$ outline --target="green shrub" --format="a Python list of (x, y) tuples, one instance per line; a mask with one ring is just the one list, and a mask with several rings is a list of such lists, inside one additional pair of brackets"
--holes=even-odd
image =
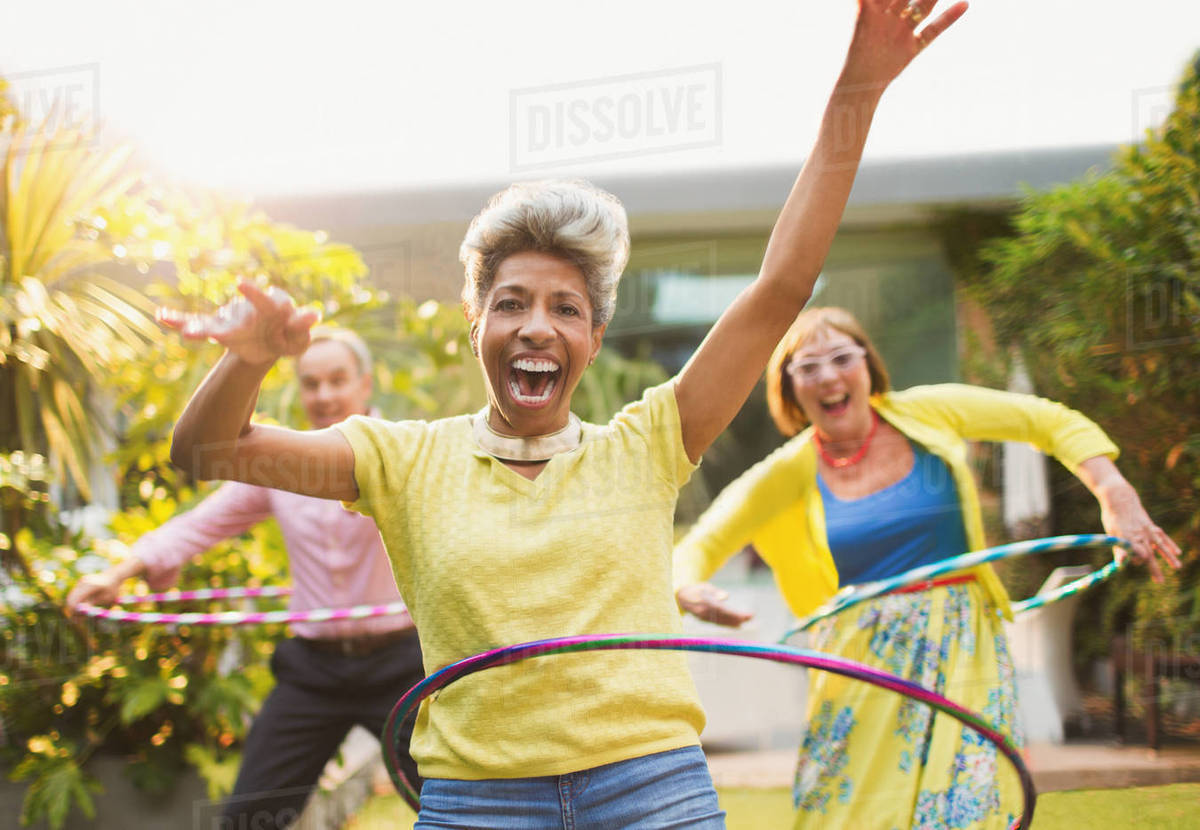
[[(1200, 56), (1179, 86), (1174, 112), (1141, 144), (1120, 149), (1113, 169), (1043, 193), (1027, 193), (1015, 216), (962, 212), (946, 215), (943, 227), (970, 302), (982, 307), (991, 325), (972, 333), (967, 366), (1002, 362), (1014, 346), (1020, 352), (1040, 395), (1064, 402), (1098, 421), (1122, 449), (1120, 468), (1139, 493), (1149, 513), (1184, 548), (1185, 568), (1168, 574), (1165, 586), (1154, 585), (1143, 570), (1132, 570), (1086, 596), (1080, 617), (1094, 622), (1079, 630), (1085, 656), (1105, 654), (1114, 631), (1129, 630), (1141, 645), (1186, 650), (1200, 631), (1200, 554), (1200, 356)], [(1054, 532), (1096, 531), (1100, 526), (1095, 500), (1061, 471), (1054, 472)], [(973, 254), (979, 243), (990, 239), (980, 258)], [(1099, 565), (1108, 555), (1097, 551), (1092, 562)]]

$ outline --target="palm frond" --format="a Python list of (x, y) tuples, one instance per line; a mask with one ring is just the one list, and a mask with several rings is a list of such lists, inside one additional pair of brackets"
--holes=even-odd
[(106, 427), (92, 402), (91, 391), (106, 380), (120, 361), (129, 361), (160, 338), (149, 301), (134, 290), (96, 272), (113, 260), (112, 250), (82, 231), (97, 212), (110, 206), (136, 182), (127, 165), (132, 148), (95, 148), (91, 134), (69, 129), (50, 130), (45, 123), (37, 128), (18, 127), (10, 132), (4, 154), (0, 201), (4, 269), (0, 278), (0, 365), (4, 369), (6, 410), (14, 423), (0, 426), (1, 449), (46, 452), (56, 473), (72, 480), (84, 498), (90, 498), (88, 471), (95, 462), (95, 434)]
[(66, 199), (72, 184), (72, 174), (79, 166), (78, 138), (69, 135), (55, 138), (54, 147), (39, 147), (38, 164), (36, 168), (22, 170), (22, 179), (29, 184), (25, 214), (26, 224), (23, 230), (23, 248), (26, 253), (23, 269), (23, 274), (36, 273), (41, 267), (39, 252), (59, 249), (69, 240), (72, 228), (57, 225), (52, 219)]
[(12, 374), (15, 408), (17, 438), (22, 448), (30, 448), (39, 446), (35, 429), (36, 421), (36, 399), (35, 386), (37, 375), (29, 370), (27, 366), (17, 363)]
[(80, 436), (70, 435), (57, 414), (49, 406), (43, 406), (41, 413), (41, 419), (51, 451), (50, 457), (59, 477), (65, 479), (67, 471), (84, 498), (90, 500), (91, 496), (88, 478), (84, 465), (88, 455), (79, 451)]

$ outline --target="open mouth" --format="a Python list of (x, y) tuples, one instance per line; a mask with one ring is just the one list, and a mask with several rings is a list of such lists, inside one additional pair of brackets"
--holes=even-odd
[(833, 415), (838, 415), (843, 413), (848, 409), (850, 397), (851, 396), (847, 393), (841, 395), (824, 399), (819, 402), (822, 409), (826, 412)]
[(561, 372), (560, 366), (553, 360), (538, 358), (519, 358), (511, 362), (508, 380), (508, 388), (514, 400), (523, 405), (536, 406), (548, 401), (556, 388)]

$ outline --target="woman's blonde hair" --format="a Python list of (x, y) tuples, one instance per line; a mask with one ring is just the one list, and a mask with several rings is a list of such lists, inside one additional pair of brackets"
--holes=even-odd
[(545, 180), (513, 185), (493, 196), (472, 222), (461, 245), (459, 257), (466, 271), (462, 297), (467, 316), (474, 321), (480, 314), (500, 263), (513, 254), (529, 251), (541, 252), (561, 257), (577, 266), (585, 279), (593, 314), (593, 324), (598, 326), (610, 320), (615, 307), (618, 280), (628, 260), (630, 244), (626, 213), (620, 202), (612, 195), (583, 180)]
[(786, 371), (787, 364), (798, 349), (812, 339), (833, 330), (849, 336), (866, 351), (866, 359), (871, 382), (871, 395), (886, 393), (890, 388), (890, 379), (884, 362), (860, 323), (847, 309), (836, 307), (813, 307), (801, 312), (777, 346), (769, 361), (766, 372), (767, 394), (769, 410), (780, 432), (789, 437), (797, 434), (807, 425), (808, 420), (794, 394), (791, 380)]

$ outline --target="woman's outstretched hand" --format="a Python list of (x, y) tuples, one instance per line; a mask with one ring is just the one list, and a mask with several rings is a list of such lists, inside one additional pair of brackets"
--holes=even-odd
[(964, 1), (956, 2), (933, 20), (928, 20), (939, 0), (916, 0), (910, 3), (903, 0), (859, 0), (859, 12), (842, 79), (846, 84), (884, 87), (900, 74), (920, 51), (931, 43), (964, 14), (969, 5)]
[(1181, 551), (1175, 541), (1151, 519), (1141, 502), (1136, 490), (1124, 477), (1110, 458), (1100, 455), (1081, 462), (1076, 473), (1096, 498), (1101, 509), (1101, 520), (1106, 533), (1129, 540), (1133, 549), (1130, 555), (1123, 548), (1114, 548), (1114, 557), (1119, 562), (1129, 555), (1135, 564), (1145, 565), (1154, 582), (1164, 582), (1159, 556), (1172, 570), (1181, 566)]
[(250, 282), (243, 281), (237, 286), (242, 296), (231, 301), (212, 314), (204, 315), (187, 314), (169, 309), (158, 309), (157, 318), (164, 326), (179, 331), (186, 340), (214, 340), (246, 362), (257, 365), (271, 363), (284, 356), (301, 354), (309, 345), (311, 328), (320, 318), (315, 310), (298, 308), (287, 292), (272, 286), (264, 290)]
[[(1161, 584), (1164, 580), (1159, 557), (1172, 569), (1178, 569), (1181, 565), (1181, 550), (1172, 538), (1150, 518), (1132, 485), (1125, 483), (1124, 487), (1114, 487), (1109, 489), (1101, 500), (1101, 519), (1106, 532), (1110, 535), (1127, 539), (1133, 547), (1132, 561), (1147, 568), (1153, 581)], [(1119, 561), (1129, 554), (1123, 549), (1114, 547), (1114, 556)]]
[(699, 583), (679, 588), (676, 593), (677, 603), (681, 609), (703, 620), (725, 626), (736, 627), (751, 619), (753, 615), (730, 607), (723, 602), (728, 598), (728, 592), (707, 583)]

